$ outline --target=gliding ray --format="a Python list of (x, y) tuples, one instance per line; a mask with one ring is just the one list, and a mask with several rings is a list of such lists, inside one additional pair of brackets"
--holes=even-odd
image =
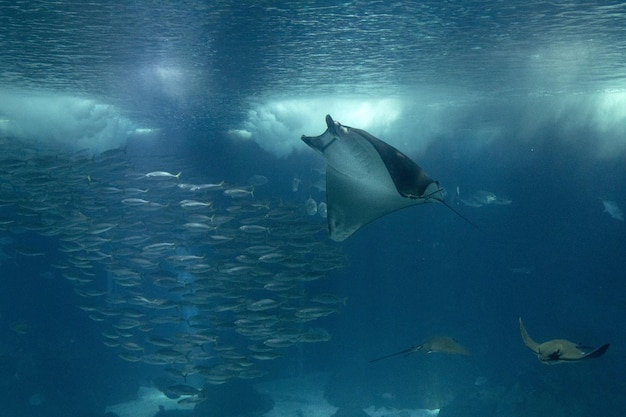
[(437, 353), (441, 353), (465, 355), (470, 355), (470, 352), (453, 338), (446, 336), (434, 336), (427, 339), (419, 345), (415, 345), (403, 350), (368, 361), (371, 363), (384, 359), (400, 355), (407, 355), (416, 352)]
[[(552, 364), (577, 361), (585, 359), (601, 357), (606, 352), (610, 345), (605, 344), (597, 348), (587, 348), (567, 340), (561, 339), (555, 339), (540, 343), (535, 342), (528, 334), (520, 316), (519, 322), (522, 338), (526, 347), (535, 353), (540, 361), (545, 364)], [(582, 349), (591, 350), (586, 352)]]

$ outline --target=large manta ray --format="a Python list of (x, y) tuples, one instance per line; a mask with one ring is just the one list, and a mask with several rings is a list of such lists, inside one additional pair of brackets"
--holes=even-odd
[(605, 344), (597, 348), (586, 348), (570, 341), (562, 339), (555, 339), (540, 343), (535, 342), (528, 334), (520, 316), (519, 322), (522, 338), (526, 347), (535, 353), (540, 361), (545, 364), (552, 364), (577, 361), (585, 359), (601, 357), (607, 350), (610, 344)]
[(444, 200), (445, 191), (439, 184), (428, 176), (425, 171), (404, 154), (390, 145), (362, 130), (342, 125), (326, 115), (327, 130), (321, 135), (313, 137), (303, 135), (301, 138), (308, 146), (321, 153), (327, 161), (326, 178), (326, 187), (328, 211), (328, 222), (331, 240), (344, 241), (363, 226), (386, 214), (407, 207), (432, 202), (442, 202), (456, 213)]

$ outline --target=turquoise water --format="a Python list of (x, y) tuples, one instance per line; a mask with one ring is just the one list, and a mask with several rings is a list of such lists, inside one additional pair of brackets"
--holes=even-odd
[[(125, 4), (30, 1), (0, 3), (0, 272), (0, 416), (104, 415), (105, 406), (133, 399), (140, 385), (156, 386), (177, 399), (197, 405), (196, 415), (208, 415), (206, 399), (222, 388), (225, 397), (253, 398), (249, 384), (324, 372), (326, 401), (340, 408), (440, 409), (440, 415), (620, 415), (624, 408), (623, 367), (624, 267), (625, 147), (624, 5), (618, 3), (512, 2), (210, 2), (133, 2)], [(331, 242), (326, 232), (324, 160), (298, 139), (323, 133), (326, 113), (343, 124), (365, 130), (406, 153), (447, 190), (447, 202), (479, 227), (477, 231), (441, 204), (403, 209), (369, 224), (343, 243)], [(546, 367), (522, 343), (518, 322), (520, 315), (534, 340), (567, 339), (586, 347), (612, 344), (604, 357)], [(451, 336), (472, 355), (418, 352), (370, 364), (369, 360), (418, 345), (432, 336)], [(213, 411), (229, 415), (227, 403)]]

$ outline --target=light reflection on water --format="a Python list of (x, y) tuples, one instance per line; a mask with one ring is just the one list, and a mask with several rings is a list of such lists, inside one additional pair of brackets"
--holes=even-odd
[(377, 1), (327, 5), (324, 1), (303, 1), (276, 6), (276, 2), (240, 2), (216, 1), (209, 5), (193, 1), (180, 3), (142, 2), (114, 5), (108, 2), (65, 3), (43, 2), (0, 3), (0, 32), (3, 52), (0, 66), (4, 87), (54, 90), (103, 97), (139, 115), (158, 116), (172, 111), (202, 113), (209, 119), (218, 113), (237, 114), (245, 100), (273, 93), (297, 95), (302, 93), (388, 95), (407, 92), (407, 86), (418, 91), (424, 86), (457, 85), (482, 94), (557, 93), (564, 91), (592, 91), (604, 88), (623, 88), (624, 25), (620, 23), (624, 7), (517, 1), (505, 3), (473, 2), (454, 3), (433, 1), (392, 3)]

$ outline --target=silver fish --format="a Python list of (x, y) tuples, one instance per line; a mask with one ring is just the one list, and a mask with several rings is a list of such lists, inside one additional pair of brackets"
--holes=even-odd
[(165, 179), (179, 179), (182, 172), (178, 172), (177, 174), (172, 174), (168, 172), (164, 171), (154, 171), (146, 174), (145, 175), (146, 178)]

